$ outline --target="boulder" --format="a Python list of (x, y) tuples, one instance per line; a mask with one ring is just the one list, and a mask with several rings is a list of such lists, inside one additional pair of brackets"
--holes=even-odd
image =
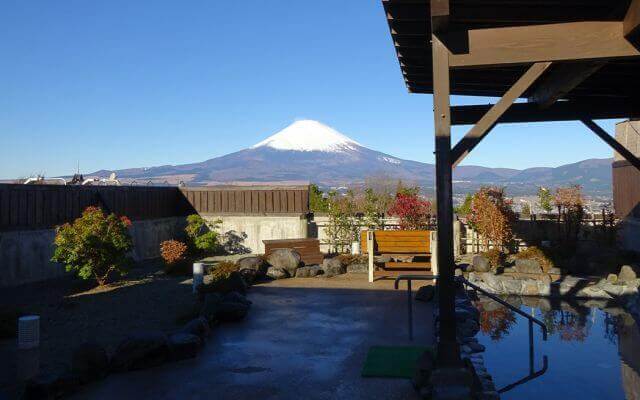
[(259, 280), (266, 275), (261, 275), (258, 271), (250, 269), (240, 269), (239, 272), (247, 286), (252, 286), (255, 281)]
[(287, 278), (290, 276), (286, 269), (281, 268), (277, 267), (269, 267), (266, 274), (269, 278), (276, 279), (282, 279)]
[(415, 296), (415, 300), (419, 301), (428, 302), (432, 301), (435, 295), (435, 287), (430, 285), (428, 286), (424, 286), (419, 288)]
[(132, 334), (125, 338), (117, 347), (111, 361), (111, 368), (115, 371), (126, 371), (149, 368), (159, 365), (165, 362), (169, 357), (170, 352), (168, 339), (162, 332), (151, 331)]
[(267, 262), (273, 267), (274, 267), (286, 270), (290, 276), (295, 276), (296, 269), (300, 266), (301, 260), (300, 254), (296, 251), (292, 249), (274, 249), (267, 257)]
[(227, 294), (226, 294), (223, 299), (224, 302), (232, 302), (239, 303), (243, 304), (247, 306), (251, 306), (252, 302), (246, 298), (247, 297), (237, 292), (231, 292)]
[(543, 272), (542, 268), (537, 260), (533, 259), (516, 259), (515, 266), (516, 272), (520, 273), (535, 274), (540, 274)]
[(491, 291), (495, 293), (500, 293), (504, 290), (503, 289), (502, 281), (497, 277), (493, 274), (489, 272), (485, 272), (480, 274), (482, 280)]
[(200, 297), (202, 299), (206, 293), (226, 293), (234, 291), (242, 293), (246, 293), (247, 285), (239, 271), (233, 271), (225, 279), (212, 280), (211, 275), (206, 275), (204, 284), (198, 286), (197, 290)]
[(185, 325), (180, 331), (180, 332), (188, 334), (192, 334), (198, 336), (203, 343), (206, 338), (210, 333), (210, 329), (208, 321), (203, 317), (199, 317), (192, 320)]
[(314, 277), (322, 273), (323, 272), (319, 265), (314, 265), (312, 266), (299, 267), (296, 271), (296, 273), (295, 277), (298, 278), (307, 278)]
[(104, 377), (108, 374), (109, 366), (109, 359), (106, 351), (104, 347), (96, 343), (84, 343), (75, 349), (72, 356), (71, 367), (72, 372), (77, 375), (81, 382), (84, 383), (94, 380), (100, 379)]
[(325, 258), (321, 267), (327, 277), (331, 277), (336, 275), (345, 274), (346, 270), (342, 263), (337, 256), (333, 258)]
[(349, 273), (358, 273), (356, 274), (364, 273), (368, 273), (368, 264), (357, 263), (355, 264), (351, 264), (346, 266), (346, 272)]
[(472, 260), (472, 265), (475, 272), (487, 272), (491, 270), (491, 267), (488, 259), (485, 257), (481, 255), (475, 255)]
[(196, 356), (202, 346), (202, 341), (197, 335), (179, 332), (169, 336), (170, 358), (173, 361), (177, 361), (192, 358)]
[(240, 271), (245, 270), (251, 270), (255, 271), (259, 273), (265, 274), (268, 267), (263, 257), (255, 256), (250, 256), (248, 257), (244, 257), (237, 261), (238, 268)]
[[(216, 293), (207, 293), (204, 298), (203, 305), (199, 314), (206, 319), (209, 324), (212, 324), (217, 319), (218, 308), (220, 304), (223, 300), (223, 295)], [(236, 291), (231, 293), (237, 293)]]
[(634, 268), (633, 266), (629, 265), (623, 265), (620, 270), (619, 274), (618, 275), (618, 281), (621, 282), (633, 281), (638, 278), (638, 268)]
[(613, 273), (607, 275), (606, 281), (609, 283), (614, 284), (618, 281), (618, 276), (615, 274), (611, 274)]
[(459, 276), (463, 276), (463, 272), (462, 269), (458, 268), (457, 267), (454, 271), (454, 276), (459, 277)]
[(220, 304), (217, 317), (220, 321), (227, 322), (231, 322), (238, 321), (246, 317), (249, 309), (249, 306), (245, 304), (236, 302), (225, 301)]

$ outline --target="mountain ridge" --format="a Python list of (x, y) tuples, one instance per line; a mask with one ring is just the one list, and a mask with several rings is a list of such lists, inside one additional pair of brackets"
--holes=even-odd
[[(89, 175), (103, 177), (115, 172), (121, 180), (143, 180), (159, 183), (165, 182), (174, 184), (181, 182), (191, 185), (207, 185), (235, 183), (313, 182), (326, 187), (359, 184), (372, 177), (382, 177), (400, 179), (432, 189), (435, 172), (434, 164), (404, 159), (365, 147), (336, 130), (317, 121), (301, 119), (250, 147), (200, 162), (186, 164), (98, 171)], [(534, 167), (525, 169), (501, 168), (468, 165), (458, 166), (453, 172), (454, 188), (457, 192), (471, 190), (483, 185), (502, 185), (523, 193), (534, 191), (540, 186), (557, 186), (580, 183), (589, 193), (611, 193), (611, 158), (585, 160), (556, 167)]]

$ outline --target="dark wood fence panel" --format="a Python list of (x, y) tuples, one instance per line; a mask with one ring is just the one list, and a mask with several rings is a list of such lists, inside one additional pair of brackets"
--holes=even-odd
[(133, 220), (149, 219), (185, 215), (193, 210), (189, 205), (181, 200), (182, 194), (178, 188), (171, 187), (78, 186), (0, 184), (0, 231), (26, 229), (45, 229), (71, 221), (79, 216), (87, 206), (99, 206), (107, 211), (126, 216)]
[(180, 189), (186, 199), (195, 212), (207, 214), (223, 213), (251, 214), (284, 213), (304, 214), (309, 212), (309, 192), (308, 187), (262, 187), (258, 188), (246, 187), (223, 188), (209, 187), (192, 187)]
[(640, 172), (636, 168), (626, 161), (615, 161), (612, 166), (613, 180), (613, 198), (616, 217), (621, 218), (632, 216), (636, 218), (640, 218)]

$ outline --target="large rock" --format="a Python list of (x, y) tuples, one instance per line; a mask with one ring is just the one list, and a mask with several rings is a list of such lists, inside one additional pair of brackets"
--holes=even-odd
[(538, 261), (534, 259), (516, 259), (515, 266), (516, 272), (520, 273), (535, 274), (541, 274), (543, 271)]
[(234, 291), (242, 293), (246, 293), (247, 285), (239, 271), (232, 271), (227, 278), (214, 280), (214, 278), (210, 275), (205, 276), (205, 282), (197, 288), (200, 297), (203, 298), (206, 293), (226, 293)]
[(194, 319), (189, 322), (182, 328), (180, 332), (188, 334), (192, 334), (198, 336), (203, 343), (207, 337), (210, 333), (210, 329), (208, 321), (203, 317), (199, 317)]
[(251, 256), (245, 257), (237, 261), (238, 268), (240, 271), (245, 269), (257, 271), (262, 273), (262, 274), (266, 273), (268, 266), (265, 261), (263, 257), (255, 256)]
[(474, 272), (487, 272), (491, 270), (491, 267), (488, 259), (485, 257), (481, 255), (475, 255), (472, 260), (472, 264)]
[(256, 281), (265, 278), (267, 270), (269, 266), (262, 257), (254, 256), (246, 257), (241, 259), (237, 262), (239, 271), (246, 283), (249, 285), (253, 284)]
[(179, 332), (169, 336), (170, 357), (172, 361), (184, 360), (185, 359), (194, 358), (197, 354), (202, 346), (202, 340), (196, 335)]
[(357, 263), (355, 264), (350, 264), (346, 266), (346, 272), (349, 273), (359, 273), (357, 274), (364, 273), (368, 273), (368, 264)]
[(276, 279), (284, 279), (289, 277), (290, 276), (287, 270), (282, 268), (276, 267), (269, 267), (266, 274), (269, 278)]
[(295, 277), (298, 278), (307, 278), (314, 277), (322, 273), (323, 272), (319, 265), (312, 265), (314, 266), (309, 266), (301, 267), (296, 270), (296, 274)]
[(224, 302), (232, 302), (239, 303), (243, 304), (247, 306), (251, 306), (252, 302), (246, 298), (247, 297), (237, 292), (230, 292), (224, 296)]
[[(209, 324), (214, 323), (217, 317), (219, 305), (223, 300), (223, 295), (216, 293), (207, 293), (204, 298), (203, 305), (199, 314), (206, 319)], [(230, 292), (233, 293), (238, 293), (236, 292)]]
[(638, 268), (634, 268), (633, 266), (629, 265), (623, 265), (620, 270), (620, 271), (618, 275), (618, 281), (620, 282), (624, 282), (633, 281), (638, 278)]
[(73, 352), (71, 366), (72, 371), (83, 383), (102, 378), (108, 374), (109, 365), (109, 361), (107, 353), (104, 347), (96, 343), (83, 343)]
[(424, 286), (419, 288), (415, 296), (415, 300), (419, 301), (428, 302), (432, 301), (435, 295), (435, 287), (431, 285), (427, 285), (429, 286)]
[(267, 262), (273, 267), (284, 269), (288, 272), (290, 276), (295, 276), (295, 271), (300, 265), (301, 259), (300, 254), (296, 251), (292, 249), (274, 249), (267, 257)]
[(225, 322), (232, 322), (240, 320), (246, 317), (249, 309), (249, 306), (245, 304), (237, 302), (224, 301), (220, 304), (218, 312), (218, 320)]
[(161, 332), (150, 331), (137, 333), (127, 336), (117, 347), (111, 361), (111, 368), (116, 371), (125, 371), (149, 368), (162, 364), (169, 358), (170, 351), (167, 337)]
[(337, 275), (344, 274), (346, 271), (346, 269), (338, 257), (332, 258), (325, 258), (321, 267), (327, 277), (331, 277)]
[(482, 280), (485, 284), (492, 292), (496, 293), (500, 293), (503, 291), (503, 287), (502, 280), (493, 274), (489, 272), (485, 272), (480, 274)]

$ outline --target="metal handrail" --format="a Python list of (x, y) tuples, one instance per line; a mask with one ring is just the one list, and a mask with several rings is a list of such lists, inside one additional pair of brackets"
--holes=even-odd
[(548, 330), (546, 325), (541, 321), (533, 316), (529, 315), (493, 294), (470, 282), (466, 279), (461, 276), (454, 278), (463, 284), (472, 288), (477, 291), (481, 292), (486, 296), (524, 317), (528, 319), (529, 321), (538, 325), (541, 327), (543, 335), (543, 340), (547, 341), (547, 334)]
[(396, 291), (401, 280), (407, 280), (408, 306), (409, 332), (409, 339), (413, 341), (413, 323), (412, 300), (412, 289), (411, 284), (413, 280), (433, 280), (438, 279), (438, 275), (420, 275), (402, 274), (398, 275), (394, 281), (394, 287)]

